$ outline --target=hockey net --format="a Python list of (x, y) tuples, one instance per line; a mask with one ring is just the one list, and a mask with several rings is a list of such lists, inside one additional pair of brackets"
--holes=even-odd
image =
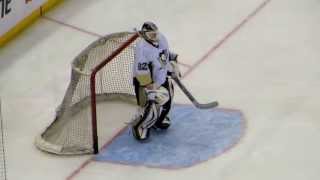
[(43, 133), (36, 138), (35, 144), (39, 149), (56, 154), (89, 154), (98, 152), (98, 135), (97, 131), (100, 131), (97, 126), (97, 121), (106, 121), (111, 118), (106, 116), (102, 119), (97, 120), (97, 105), (101, 102), (120, 100), (130, 103), (136, 104), (132, 82), (132, 69), (134, 54), (135, 41), (138, 37), (137, 33), (124, 32), (107, 35), (101, 38), (91, 44), (84, 50), (73, 60), (72, 65), (71, 79), (68, 87), (62, 102), (58, 108), (53, 122), (47, 127)]

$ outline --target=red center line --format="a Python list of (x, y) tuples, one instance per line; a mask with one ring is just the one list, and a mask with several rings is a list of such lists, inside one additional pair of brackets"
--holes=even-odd
[[(83, 33), (91, 35), (97, 37), (103, 37), (103, 36), (93, 32), (91, 32), (87, 30), (85, 30), (81, 28), (68, 24), (58, 20), (54, 19), (50, 17), (46, 16), (43, 15), (42, 18), (52, 22), (54, 22), (60, 25), (65, 26), (78, 31)], [(191, 65), (180, 62), (179, 63), (179, 64), (188, 68), (189, 68), (193, 67)]]
[[(182, 76), (185, 77), (188, 75), (195, 69), (204, 61), (214, 52), (220, 47), (233, 35), (241, 28), (251, 19), (261, 11), (271, 0), (266, 0), (261, 4), (240, 23), (230, 32), (221, 40), (215, 45), (203, 56), (190, 67), (190, 65), (183, 64), (191, 68)], [(80, 173), (80, 171), (84, 169), (86, 166), (92, 162), (95, 156), (93, 156), (87, 160), (67, 177), (66, 180), (70, 180)], [(71, 25), (46, 17), (42, 17), (44, 18), (57, 23), (71, 28), (85, 33), (93, 35), (93, 36), (102, 37), (101, 35), (87, 31)]]
[(258, 14), (258, 12), (259, 12), (272, 0), (266, 0), (261, 4), (251, 13), (243, 20), (231, 31), (215, 45), (204, 55), (197, 61), (192, 65), (190, 69), (189, 69), (183, 74), (183, 78), (190, 74), (194, 70), (211, 55), (227, 41), (232, 36), (237, 32), (250, 20)]
[(47, 16), (42, 15), (42, 18), (52, 22), (54, 22), (60, 25), (65, 26), (83, 33), (91, 35), (97, 37), (104, 37), (101, 35), (87, 30), (71, 25), (58, 20), (52, 18)]
[(71, 180), (75, 176), (80, 173), (80, 171), (84, 169), (87, 165), (93, 161), (93, 157), (95, 156), (92, 156), (92, 157), (81, 164), (80, 167), (79, 167), (69, 175), (66, 179), (67, 180)]
[[(76, 30), (83, 33), (91, 35), (97, 37), (103, 37), (102, 35), (86, 30), (83, 29), (69, 24), (63, 22), (52, 18), (47, 16), (42, 15), (42, 18), (52, 22), (54, 22), (60, 25), (71, 28), (72, 29)], [(191, 68), (192, 66), (188, 64), (182, 63), (184, 62), (180, 62), (178, 63), (182, 66), (188, 67), (186, 68)]]

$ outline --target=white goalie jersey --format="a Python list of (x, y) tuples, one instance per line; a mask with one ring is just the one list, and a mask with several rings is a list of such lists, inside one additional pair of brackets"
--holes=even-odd
[(153, 83), (158, 87), (162, 85), (165, 81), (167, 76), (167, 72), (173, 70), (169, 62), (169, 50), (168, 43), (165, 37), (159, 32), (159, 40), (157, 45), (154, 45), (141, 38), (137, 43), (135, 48), (133, 72), (133, 75), (140, 83), (143, 86)]

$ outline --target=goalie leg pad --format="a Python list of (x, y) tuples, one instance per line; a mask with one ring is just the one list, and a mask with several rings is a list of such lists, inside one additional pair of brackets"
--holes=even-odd
[(142, 116), (133, 123), (132, 128), (133, 135), (137, 140), (141, 141), (143, 140), (147, 140), (149, 137), (150, 132), (150, 128), (154, 125), (158, 118), (158, 111), (156, 106), (154, 102), (150, 101), (147, 105)]
[(151, 90), (145, 89), (145, 90), (147, 94), (148, 100), (153, 101), (159, 106), (162, 106), (169, 101), (170, 97), (170, 94), (167, 88), (162, 86), (159, 87), (159, 88)]
[(170, 119), (168, 115), (171, 109), (173, 96), (174, 96), (174, 89), (171, 78), (170, 80), (169, 78), (163, 86), (168, 90), (170, 97), (168, 101), (162, 106), (162, 109), (158, 119), (154, 126), (157, 129), (168, 129), (171, 124)]

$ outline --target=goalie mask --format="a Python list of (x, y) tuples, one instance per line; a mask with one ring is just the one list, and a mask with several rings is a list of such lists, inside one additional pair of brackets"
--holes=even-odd
[(155, 45), (157, 44), (159, 40), (158, 33), (158, 28), (154, 23), (150, 22), (145, 22), (142, 26), (141, 31), (141, 35), (142, 33), (143, 38), (149, 42), (150, 42)]

